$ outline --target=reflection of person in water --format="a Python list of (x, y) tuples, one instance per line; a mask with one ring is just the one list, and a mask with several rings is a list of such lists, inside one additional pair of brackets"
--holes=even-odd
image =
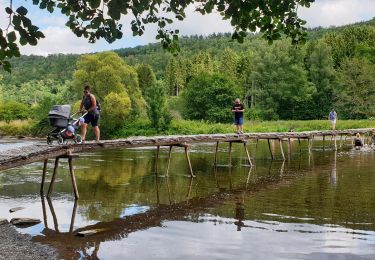
[(357, 133), (354, 139), (354, 146), (356, 150), (360, 150), (363, 146), (363, 141), (359, 133)]
[(241, 227), (244, 227), (245, 225), (243, 221), (244, 220), (245, 212), (245, 208), (243, 203), (241, 202), (237, 202), (236, 205), (235, 218), (239, 220), (233, 223), (236, 225), (237, 225), (237, 231), (241, 231)]
[(336, 186), (337, 180), (336, 162), (337, 160), (337, 153), (335, 150), (334, 154), (334, 158), (333, 162), (332, 167), (330, 178), (330, 182), (332, 186)]

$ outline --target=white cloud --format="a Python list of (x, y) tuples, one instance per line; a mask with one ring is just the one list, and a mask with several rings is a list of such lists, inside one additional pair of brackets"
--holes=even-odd
[(310, 8), (300, 8), (299, 13), (300, 16), (307, 21), (307, 26), (311, 27), (315, 27), (319, 26), (328, 27), (333, 25), (338, 26), (357, 22), (372, 19), (375, 15), (375, 0), (316, 0), (316, 2), (312, 4)]
[(79, 38), (74, 35), (68, 28), (64, 27), (49, 27), (41, 31), (45, 34), (45, 38), (40, 40), (37, 46), (33, 46), (27, 45), (20, 48), (22, 54), (30, 54), (41, 55), (45, 56), (49, 54), (62, 53), (85, 53), (94, 52), (93, 45), (87, 42), (87, 39), (83, 38)]

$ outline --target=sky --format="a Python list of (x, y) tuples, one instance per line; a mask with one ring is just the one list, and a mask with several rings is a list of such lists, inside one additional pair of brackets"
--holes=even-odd
[[(122, 18), (123, 28), (124, 35), (122, 39), (110, 44), (103, 40), (98, 41), (94, 44), (87, 43), (87, 39), (77, 37), (65, 26), (66, 18), (57, 11), (51, 14), (45, 10), (41, 10), (32, 5), (32, 0), (13, 0), (13, 8), (24, 5), (29, 11), (28, 16), (36, 26), (40, 27), (46, 37), (39, 42), (37, 46), (21, 46), (21, 53), (28, 55), (32, 54), (37, 55), (44, 55), (60, 53), (88, 53), (130, 47), (147, 44), (151, 42), (155, 42), (156, 26), (148, 26), (144, 35), (140, 37), (133, 37), (129, 25), (132, 17), (126, 17)], [(298, 12), (301, 18), (306, 19), (308, 27), (315, 27), (320, 26), (325, 27), (334, 26), (338, 26), (372, 19), (375, 15), (375, 0), (317, 0), (308, 8), (299, 8)], [(190, 35), (194, 34), (203, 35), (207, 35), (220, 32), (231, 32), (232, 28), (228, 21), (223, 21), (218, 14), (204, 15), (194, 12), (193, 7), (187, 9), (187, 18), (182, 22), (178, 21), (172, 24), (172, 29), (180, 29), (180, 35)], [(6, 27), (7, 19), (4, 9), (8, 4), (10, 0), (0, 0), (0, 28)]]

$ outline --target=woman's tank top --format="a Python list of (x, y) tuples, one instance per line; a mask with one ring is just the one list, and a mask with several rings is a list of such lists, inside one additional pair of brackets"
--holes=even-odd
[[(87, 110), (92, 106), (92, 102), (90, 96), (89, 97), (83, 96), (83, 105), (86, 110)], [(97, 106), (93, 111), (87, 112), (90, 114), (95, 114), (95, 115), (99, 114), (99, 112), (97, 108)]]

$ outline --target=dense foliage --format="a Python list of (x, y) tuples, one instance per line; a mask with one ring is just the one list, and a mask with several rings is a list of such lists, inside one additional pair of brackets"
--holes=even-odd
[[(335, 107), (340, 119), (367, 119), (375, 117), (373, 101), (375, 97), (375, 20), (367, 22), (344, 27), (312, 30), (309, 35), (310, 40), (304, 45), (297, 48), (289, 43), (289, 39), (282, 39), (269, 45), (257, 35), (249, 37), (241, 44), (230, 40), (230, 34), (215, 34), (208, 37), (197, 36), (185, 37), (180, 40), (182, 50), (177, 57), (165, 52), (157, 44), (89, 55), (54, 55), (47, 57), (21, 57), (15, 65), (14, 75), (1, 74), (0, 97), (4, 106), (9, 102), (18, 102), (26, 105), (28, 113), (26, 117), (33, 117), (37, 122), (46, 117), (51, 104), (64, 103), (77, 104), (82, 97), (82, 87), (87, 84), (92, 85), (94, 94), (101, 101), (103, 109), (101, 124), (106, 128), (106, 134), (130, 133), (131, 125), (135, 122), (145, 122), (151, 132), (168, 131), (174, 127), (170, 124), (172, 115), (176, 120), (187, 119), (226, 123), (231, 121), (232, 114), (230, 108), (234, 99), (239, 96), (245, 106), (246, 119), (265, 120), (287, 120), (326, 119), (329, 111)], [(26, 118), (14, 111), (10, 120)], [(130, 102), (126, 101), (121, 95), (128, 95)], [(8, 111), (12, 111), (13, 106), (7, 106)], [(32, 68), (33, 74), (27, 68)], [(117, 103), (126, 105), (121, 107)]]

